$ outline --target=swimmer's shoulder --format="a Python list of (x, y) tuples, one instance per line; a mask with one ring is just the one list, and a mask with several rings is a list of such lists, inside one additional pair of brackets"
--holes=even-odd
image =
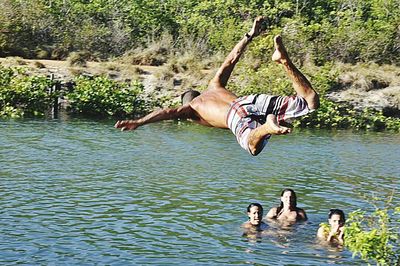
[(297, 217), (298, 215), (297, 219), (300, 220), (307, 220), (307, 216), (305, 210), (301, 208), (297, 208)]
[(277, 209), (279, 208), (275, 207), (272, 207), (274, 208), (271, 208), (268, 212), (266, 216), (266, 218), (270, 219), (274, 219), (277, 218)]

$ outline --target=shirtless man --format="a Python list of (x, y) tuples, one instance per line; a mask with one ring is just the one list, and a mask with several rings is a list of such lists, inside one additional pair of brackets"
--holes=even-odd
[(302, 73), (297, 69), (289, 58), (280, 36), (274, 38), (275, 50), (271, 59), (282, 65), (292, 82), (297, 95), (289, 97), (263, 95), (251, 95), (239, 98), (234, 94), (226, 89), (227, 82), (236, 64), (251, 40), (262, 32), (263, 17), (256, 17), (250, 32), (246, 33), (229, 54), (204, 92), (177, 108), (169, 108), (155, 111), (137, 120), (131, 120), (117, 121), (114, 127), (123, 130), (133, 130), (140, 126), (164, 120), (179, 119), (190, 119), (202, 125), (221, 128), (230, 128), (235, 135), (240, 145), (253, 155), (258, 155), (263, 149), (271, 135), (289, 134), (292, 129), (279, 125), (280, 122), (288, 122), (292, 119), (306, 114), (319, 107), (319, 96), (313, 89), (310, 83)]
[(298, 221), (303, 221), (307, 220), (306, 212), (302, 209), (297, 207), (297, 197), (295, 192), (291, 189), (284, 189), (281, 193), (280, 202), (281, 200), (280, 206), (271, 208), (266, 216), (267, 219), (276, 220), (284, 223), (289, 225), (294, 223)]

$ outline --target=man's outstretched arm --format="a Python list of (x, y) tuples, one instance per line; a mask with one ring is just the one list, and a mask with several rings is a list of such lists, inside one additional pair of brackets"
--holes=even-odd
[(259, 35), (262, 31), (262, 23), (264, 22), (264, 18), (261, 15), (254, 20), (253, 25), (250, 32), (246, 33), (244, 37), (238, 42), (231, 52), (230, 52), (221, 66), (218, 70), (215, 76), (211, 82), (218, 83), (219, 86), (225, 87), (232, 72), (236, 64), (239, 60), (249, 42), (255, 37)]
[(136, 120), (127, 120), (117, 121), (114, 127), (119, 128), (123, 131), (128, 130), (134, 130), (138, 127), (147, 124), (165, 120), (180, 119), (178, 118), (185, 119), (190, 118), (194, 118), (194, 110), (188, 105), (181, 106), (177, 108), (170, 108), (162, 109), (154, 111), (147, 115), (143, 117)]

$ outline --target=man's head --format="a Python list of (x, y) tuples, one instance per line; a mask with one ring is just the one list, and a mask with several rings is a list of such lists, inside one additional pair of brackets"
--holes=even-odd
[(182, 105), (184, 105), (190, 102), (195, 98), (200, 95), (200, 92), (191, 89), (187, 91), (182, 94), (181, 95), (181, 101)]
[(331, 226), (343, 226), (345, 222), (345, 215), (343, 211), (339, 209), (331, 209), (329, 212), (328, 217), (328, 221)]
[(284, 205), (285, 205), (296, 208), (297, 206), (297, 200), (296, 193), (291, 189), (284, 189), (281, 193), (281, 206), (283, 209)]
[(262, 221), (263, 215), (263, 208), (261, 204), (257, 203), (251, 203), (247, 208), (247, 214), (249, 218), (250, 224), (254, 226), (260, 225)]

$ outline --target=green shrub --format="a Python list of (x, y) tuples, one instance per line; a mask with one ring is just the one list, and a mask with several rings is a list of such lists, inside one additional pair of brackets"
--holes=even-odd
[(114, 115), (118, 116), (131, 115), (143, 112), (148, 108), (150, 103), (143, 100), (140, 96), (143, 92), (144, 87), (140, 82), (135, 81), (130, 84), (123, 83), (119, 83), (105, 77), (96, 77), (92, 79), (87, 77), (80, 76), (74, 80), (76, 84), (73, 91), (65, 95), (70, 102), (69, 110), (74, 113), (90, 115), (98, 115), (103, 116)]
[(30, 77), (23, 75), (23, 69), (5, 68), (0, 66), (0, 109), (1, 116), (10, 116), (15, 117), (44, 115), (51, 107), (58, 95), (54, 92), (50, 93), (49, 90), (54, 84), (54, 82), (45, 77), (35, 76)]
[(341, 104), (335, 103), (321, 96), (320, 101), (320, 106), (318, 110), (300, 119), (295, 121), (294, 125), (302, 127), (327, 128), (351, 129), (360, 130), (373, 130), (377, 131), (382, 130), (388, 130), (400, 132), (400, 118), (386, 117), (381, 113), (383, 112), (367, 109), (360, 111), (355, 110), (349, 106)]
[(386, 204), (388, 205), (381, 208), (375, 206), (375, 211), (368, 216), (365, 211), (357, 210), (349, 214), (349, 218), (346, 222), (345, 235), (345, 245), (349, 250), (353, 252), (353, 256), (360, 255), (361, 259), (367, 262), (373, 261), (378, 265), (399, 265), (400, 261), (399, 253), (400, 249), (400, 207), (396, 207), (391, 204)]

